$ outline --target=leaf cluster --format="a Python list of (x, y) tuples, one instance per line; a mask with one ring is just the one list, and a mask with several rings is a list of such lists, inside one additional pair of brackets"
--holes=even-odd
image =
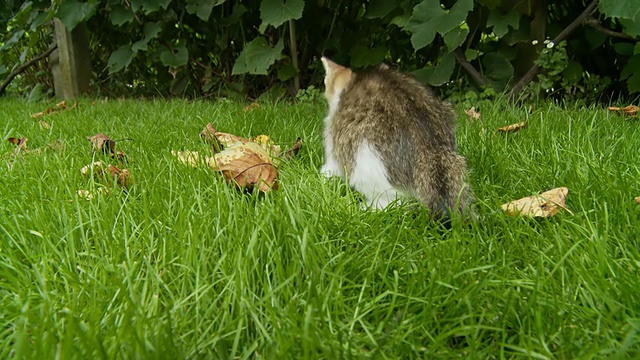
[[(635, 44), (640, 31), (640, 0), (617, 1), (611, 0), (592, 1), (574, 0), (559, 2), (500, 0), (380, 0), (358, 1), (326, 0), (270, 0), (235, 2), (222, 0), (126, 0), (90, 1), (68, 0), (46, 4), (36, 1), (19, 4), (13, 0), (0, 7), (0, 28), (8, 29), (0, 40), (0, 58), (17, 45), (26, 51), (24, 56), (1, 62), (16, 65), (25, 61), (27, 53), (34, 52), (34, 31), (52, 30), (48, 20), (56, 16), (70, 30), (85, 20), (88, 24), (96, 90), (101, 93), (119, 95), (259, 97), (278, 98), (288, 93), (293, 96), (302, 88), (321, 83), (322, 72), (317, 60), (320, 55), (328, 55), (338, 62), (359, 70), (385, 61), (450, 94), (492, 88), (498, 92), (513, 90), (516, 96), (588, 97), (593, 98), (608, 94), (632, 95), (640, 90), (640, 48)], [(555, 42), (564, 46), (549, 50), (546, 45)], [(0, 66), (0, 76), (11, 69)], [(534, 86), (521, 90), (533, 78)], [(585, 13), (585, 9), (595, 4), (594, 11)]]

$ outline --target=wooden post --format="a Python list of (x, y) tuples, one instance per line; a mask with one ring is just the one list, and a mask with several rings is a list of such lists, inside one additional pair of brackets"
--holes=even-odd
[(81, 23), (70, 32), (59, 19), (54, 18), (55, 31), (54, 36), (57, 45), (57, 49), (52, 54), (50, 60), (54, 81), (55, 93), (56, 96), (67, 100), (76, 98), (89, 91), (89, 82), (91, 75), (90, 53), (87, 32), (85, 23)]

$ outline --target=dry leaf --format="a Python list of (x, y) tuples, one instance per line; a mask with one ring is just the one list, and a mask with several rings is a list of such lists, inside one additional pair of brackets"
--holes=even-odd
[(98, 196), (104, 195), (108, 195), (109, 193), (108, 189), (104, 187), (99, 187), (93, 192), (92, 192), (88, 190), (82, 190), (82, 189), (77, 191), (77, 195), (81, 198), (82, 198), (88, 201)]
[[(204, 157), (201, 157), (199, 153), (195, 151), (178, 151), (172, 150), (171, 153), (178, 158), (179, 161), (185, 165), (188, 165), (193, 167), (197, 167), (205, 163), (208, 163)], [(217, 165), (215, 168), (217, 169)], [(215, 164), (215, 159), (214, 162)]]
[(260, 105), (256, 102), (254, 102), (248, 105), (243, 108), (243, 111), (249, 111), (260, 107)]
[(25, 137), (21, 138), (17, 138), (11, 137), (7, 139), (9, 142), (17, 146), (18, 147), (26, 148), (26, 143), (28, 139), (28, 138)]
[(292, 148), (287, 150), (285, 154), (285, 158), (289, 159), (297, 155), (302, 145), (302, 141), (300, 137), (298, 137), (295, 143)]
[(72, 109), (76, 107), (78, 102), (74, 102), (74, 103), (71, 107), (67, 107), (67, 105), (66, 101), (61, 101), (54, 106), (56, 107), (50, 108), (46, 108), (44, 111), (32, 114), (31, 117), (36, 118), (46, 115), (59, 112), (59, 111), (67, 109)]
[(112, 159), (119, 161), (121, 163), (129, 162), (128, 161), (127, 157), (122, 151), (118, 150), (114, 152), (111, 154)]
[(252, 141), (262, 146), (269, 154), (269, 155), (274, 156), (276, 157), (280, 155), (281, 150), (280, 146), (275, 144), (267, 135), (262, 134), (257, 136)]
[(115, 141), (111, 139), (106, 135), (102, 133), (98, 133), (93, 136), (87, 137), (87, 138), (92, 144), (93, 151), (113, 154), (115, 150)]
[(528, 126), (528, 122), (524, 121), (526, 122), (522, 122), (514, 124), (509, 125), (498, 129), (499, 132), (516, 132)]
[(240, 188), (244, 188), (250, 190), (257, 186), (258, 191), (267, 192), (278, 187), (277, 178), (278, 171), (271, 158), (265, 149), (258, 144), (251, 142), (247, 143), (237, 143), (216, 154), (212, 157), (203, 157), (198, 152), (190, 151), (172, 151), (172, 154), (177, 157), (181, 163), (194, 167), (198, 167), (204, 164), (217, 171), (221, 171), (227, 181), (236, 185)]
[(621, 112), (625, 114), (626, 115), (632, 116), (636, 116), (638, 112), (640, 109), (638, 106), (632, 105), (628, 105), (630, 106), (622, 107), (609, 107), (608, 110), (612, 111)]
[(266, 150), (258, 144), (250, 142), (245, 144), (239, 143), (231, 146), (214, 156), (216, 161), (215, 163), (217, 170), (221, 170), (227, 181), (235, 183), (241, 188), (245, 188), (250, 191), (256, 186), (259, 191), (266, 192), (278, 188), (277, 177), (278, 171)]
[(476, 111), (475, 106), (474, 106), (469, 109), (464, 111), (467, 116), (469, 120), (473, 121), (478, 120), (480, 120), (481, 116), (481, 114), (480, 113)]
[(223, 144), (219, 140), (216, 135), (217, 131), (210, 122), (205, 127), (200, 133), (200, 137), (207, 141), (213, 148), (214, 152), (218, 152), (223, 149)]
[(640, 196), (639, 196), (635, 198), (636, 203), (640, 204)]
[(554, 215), (562, 208), (570, 212), (565, 205), (565, 200), (568, 194), (568, 188), (564, 187), (560, 187), (544, 192), (540, 194), (527, 197), (501, 205), (502, 210), (511, 216), (546, 217), (550, 217)]
[(228, 133), (220, 132), (216, 132), (215, 135), (218, 140), (225, 148), (230, 146), (236, 143), (247, 143), (252, 141), (249, 139), (244, 138)]
[(42, 129), (50, 129), (50, 124), (42, 120), (39, 120), (39, 124)]
[(107, 174), (112, 178), (116, 180), (117, 184), (123, 187), (123, 188), (127, 188), (133, 184), (133, 178), (131, 174), (128, 169), (120, 169), (112, 164), (106, 165), (101, 161), (97, 161), (89, 165), (84, 166), (81, 170), (81, 174), (86, 177), (90, 176), (92, 174), (99, 179), (103, 179)]

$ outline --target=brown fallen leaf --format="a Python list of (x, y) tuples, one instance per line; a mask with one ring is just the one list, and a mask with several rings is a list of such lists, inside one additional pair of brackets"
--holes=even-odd
[(55, 105), (55, 107), (46, 108), (44, 111), (32, 114), (31, 117), (36, 118), (41, 117), (45, 115), (56, 113), (62, 111), (62, 110), (71, 109), (75, 108), (77, 106), (77, 102), (74, 102), (73, 106), (68, 107), (66, 101), (61, 101)]
[(260, 105), (256, 102), (252, 102), (252, 103), (248, 105), (243, 108), (243, 111), (249, 111), (260, 107)]
[(302, 139), (299, 137), (298, 137), (292, 148), (288, 149), (285, 154), (285, 158), (288, 159), (292, 158), (292, 157), (297, 155), (302, 145)]
[(42, 120), (39, 120), (39, 124), (42, 129), (50, 129), (50, 124)]
[(103, 195), (108, 195), (109, 193), (108, 189), (104, 187), (99, 187), (94, 191), (80, 189), (77, 192), (78, 197), (82, 198), (88, 201), (91, 200), (96, 197)]
[(476, 111), (475, 106), (474, 106), (469, 109), (464, 111), (467, 116), (469, 120), (473, 121), (478, 120), (480, 120), (481, 116), (481, 114), (480, 113)]
[(636, 203), (640, 204), (640, 196), (639, 196), (635, 198)]
[(220, 141), (216, 135), (217, 131), (210, 122), (209, 122), (201, 132), (199, 136), (210, 144), (215, 152), (218, 152), (223, 149), (223, 145)]
[(499, 132), (516, 132), (528, 126), (528, 122), (524, 121), (526, 122), (522, 122), (514, 124), (499, 128), (498, 129)]
[(634, 105), (628, 105), (630, 106), (622, 107), (608, 107), (608, 110), (611, 111), (621, 112), (626, 115), (632, 116), (636, 116), (638, 112), (640, 109), (638, 106)]
[(93, 151), (113, 154), (115, 150), (115, 141), (111, 139), (103, 133), (99, 133), (92, 136), (88, 136), (87, 139), (91, 142)]
[(277, 177), (278, 171), (267, 151), (261, 145), (251, 142), (246, 143), (237, 143), (228, 147), (212, 157), (205, 157), (194, 151), (172, 151), (172, 154), (177, 157), (181, 163), (194, 167), (198, 167), (204, 164), (217, 171), (221, 172), (226, 180), (242, 189), (251, 190), (255, 188), (262, 192), (267, 192), (278, 188)]
[(215, 135), (218, 140), (225, 148), (232, 145), (236, 143), (246, 143), (251, 142), (251, 140), (237, 136), (233, 134), (222, 132), (216, 132)]
[(269, 154), (269, 155), (274, 156), (276, 157), (280, 155), (281, 150), (280, 146), (275, 144), (273, 140), (272, 140), (266, 135), (262, 134), (257, 136), (256, 136), (252, 141), (262, 146)]
[(278, 170), (272, 161), (270, 156), (264, 148), (258, 144), (250, 142), (248, 143), (237, 143), (227, 148), (214, 156), (216, 161), (217, 169), (221, 171), (228, 182), (235, 183), (238, 187), (250, 190), (256, 187), (260, 192), (267, 192), (278, 189), (277, 177)]
[(121, 169), (111, 164), (105, 165), (101, 160), (85, 166), (81, 170), (81, 174), (86, 177), (90, 176), (92, 173), (95, 178), (102, 179), (108, 174), (112, 179), (116, 180), (116, 183), (126, 189), (133, 184), (133, 177), (128, 169)]
[(565, 200), (568, 194), (568, 187), (560, 187), (542, 193), (537, 195), (530, 196), (501, 205), (502, 210), (506, 212), (510, 216), (537, 217), (550, 217), (556, 214), (561, 208), (571, 213), (565, 206)]
[(17, 146), (17, 147), (21, 147), (26, 148), (26, 143), (28, 139), (28, 138), (25, 137), (21, 138), (17, 138), (11, 137), (7, 139), (9, 142)]

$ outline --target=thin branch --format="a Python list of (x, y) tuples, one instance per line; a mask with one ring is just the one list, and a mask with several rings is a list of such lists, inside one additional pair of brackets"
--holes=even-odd
[(589, 26), (602, 33), (610, 37), (619, 38), (634, 41), (638, 40), (634, 37), (624, 33), (615, 31), (605, 27), (601, 24), (599, 20), (593, 17), (591, 17), (584, 20), (583, 25)]
[(465, 55), (461, 48), (457, 48), (453, 53), (455, 57), (458, 62), (470, 75), (474, 81), (479, 87), (483, 87), (488, 86), (489, 82), (483, 75), (479, 73), (471, 63), (467, 60)]
[(297, 40), (295, 23), (292, 18), (289, 22), (290, 47), (291, 51), (291, 58), (293, 66), (296, 72), (294, 78), (294, 86), (296, 93), (300, 90), (300, 74), (298, 60)]
[(29, 61), (20, 66), (10, 73), (6, 79), (0, 84), (0, 96), (4, 94), (4, 92), (13, 79), (20, 74), (39, 61), (47, 57), (56, 49), (57, 49), (57, 45), (52, 45), (49, 49), (42, 53), (38, 55)]
[[(551, 41), (556, 44), (564, 40), (577, 28), (583, 23), (585, 19), (591, 15), (595, 11), (598, 4), (598, 0), (593, 0), (582, 13), (559, 34)], [(533, 65), (513, 87), (509, 96), (512, 102), (516, 98), (528, 83), (532, 81), (541, 70), (541, 68), (537, 65)]]

